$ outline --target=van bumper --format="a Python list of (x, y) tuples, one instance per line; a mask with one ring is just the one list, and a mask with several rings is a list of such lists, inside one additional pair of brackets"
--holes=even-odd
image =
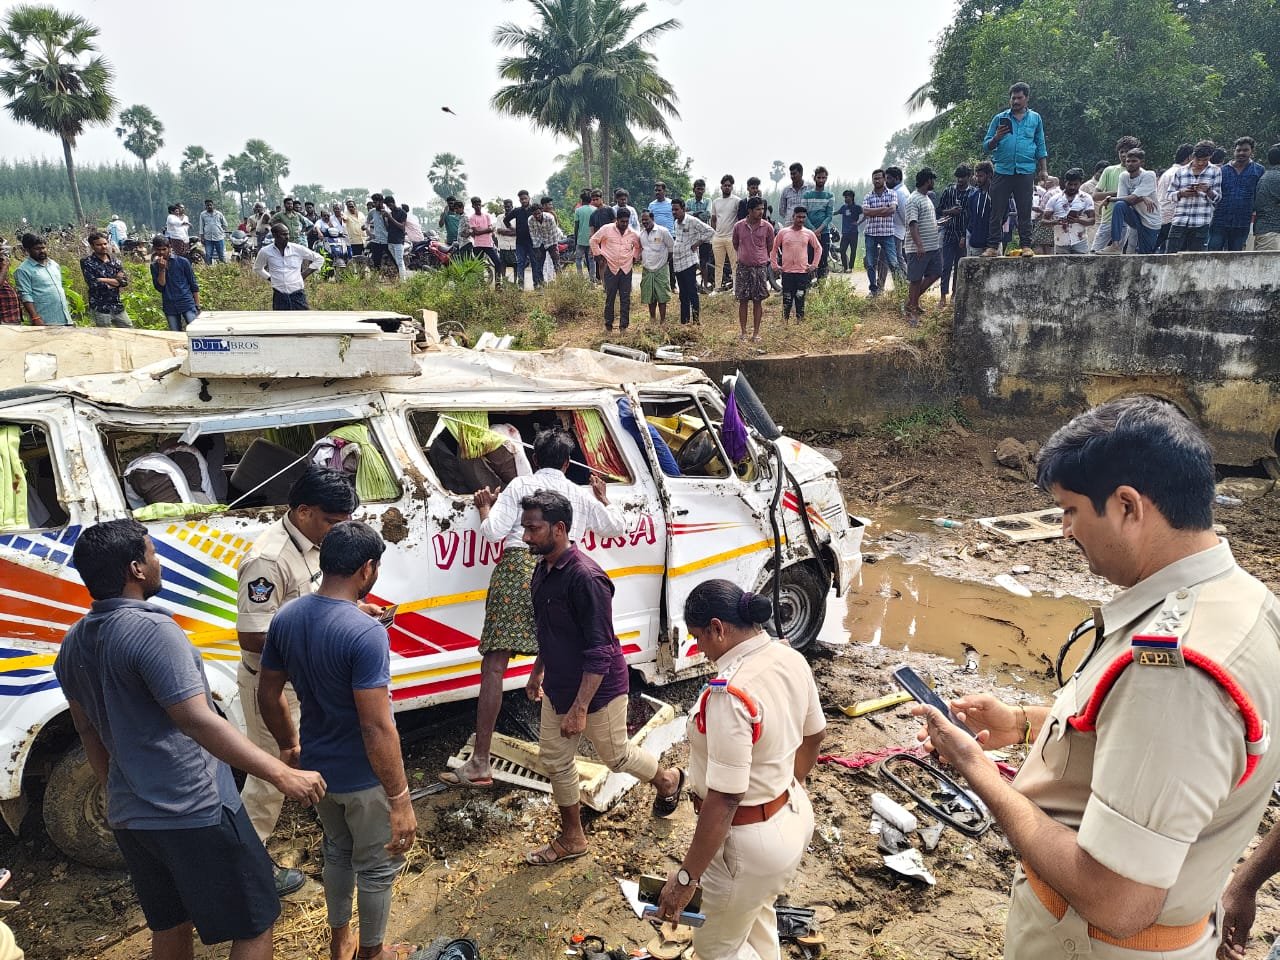
[(847, 529), (833, 533), (829, 544), (836, 561), (836, 567), (833, 585), (837, 596), (844, 596), (858, 578), (862, 562), (862, 542), (864, 532), (869, 521), (849, 514)]

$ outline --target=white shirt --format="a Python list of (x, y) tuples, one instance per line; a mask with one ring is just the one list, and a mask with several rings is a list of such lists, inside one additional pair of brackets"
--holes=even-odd
[(1168, 196), (1174, 175), (1182, 166), (1174, 163), (1161, 174), (1158, 181), (1156, 195), (1159, 199), (1161, 219), (1160, 225), (1171, 224), (1176, 212), (1177, 198)]
[(1096, 211), (1095, 204), (1090, 194), (1081, 189), (1071, 198), (1063, 190), (1045, 204), (1045, 211), (1055, 221), (1053, 225), (1055, 246), (1067, 247), (1087, 240), (1086, 226), (1078, 222), (1065, 222), (1069, 213), (1083, 214)]
[(893, 218), (893, 231), (895, 238), (899, 241), (903, 241), (907, 233), (907, 205), (910, 198), (910, 193), (901, 182), (894, 187), (893, 191), (897, 197), (897, 205)]
[(304, 263), (311, 263), (317, 270), (324, 265), (324, 256), (300, 244), (289, 242), (283, 251), (273, 242), (263, 247), (258, 253), (254, 265), (255, 273), (269, 282), (273, 289), (286, 294), (297, 292), (305, 288), (301, 270)]
[(186, 243), (189, 239), (189, 220), (185, 215), (181, 216), (174, 214), (169, 214), (166, 219), (166, 228), (165, 233), (168, 238), (172, 240), (176, 239)]
[(674, 244), (672, 236), (669, 230), (663, 226), (655, 224), (649, 232), (642, 227), (638, 230), (642, 248), (641, 261), (646, 271), (659, 269), (667, 267), (669, 255), (674, 251)]
[(1144, 226), (1150, 229), (1159, 229), (1162, 224), (1162, 211), (1160, 205), (1156, 203), (1157, 185), (1156, 173), (1141, 168), (1138, 177), (1132, 179), (1127, 170), (1121, 173), (1117, 194), (1117, 199), (1146, 198), (1152, 203), (1134, 205)]
[(717, 236), (726, 238), (731, 237), (737, 218), (737, 212), (741, 198), (735, 194), (725, 197), (721, 194), (715, 197), (710, 204), (711, 213), (716, 222), (714, 229)]
[(573, 518), (569, 534), (581, 534), (584, 530), (591, 529), (604, 536), (617, 536), (626, 532), (625, 520), (620, 507), (616, 504), (603, 505), (587, 487), (580, 486), (569, 480), (560, 469), (543, 468), (528, 476), (517, 476), (504, 487), (480, 527), (480, 535), (491, 540), (502, 539), (504, 549), (524, 549), (520, 503), (523, 497), (540, 489), (555, 491), (567, 497), (572, 507)]
[(412, 212), (406, 213), (405, 233), (407, 242), (412, 243), (422, 242), (425, 238), (419, 220)]

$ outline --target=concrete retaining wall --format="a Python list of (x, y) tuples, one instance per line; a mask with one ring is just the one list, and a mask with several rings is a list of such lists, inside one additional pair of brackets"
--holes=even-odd
[(792, 435), (815, 430), (860, 434), (891, 418), (900, 416), (920, 406), (951, 402), (956, 394), (946, 370), (926, 367), (916, 349), (904, 344), (862, 353), (768, 357), (738, 361), (709, 361), (696, 364), (716, 379), (742, 369), (776, 422)]
[(1199, 421), (1211, 436), (1219, 462), (1244, 463), (1275, 455), (1280, 422), (1280, 253), (1225, 253), (1160, 256), (1064, 257), (992, 260), (969, 258), (961, 261), (953, 334), (953, 362), (958, 392), (976, 403), (978, 413), (1036, 429), (1101, 401), (1140, 392), (1167, 397)]

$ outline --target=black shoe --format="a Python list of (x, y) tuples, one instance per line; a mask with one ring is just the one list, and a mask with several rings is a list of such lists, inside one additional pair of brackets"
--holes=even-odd
[(278, 897), (284, 897), (296, 892), (302, 888), (306, 881), (305, 875), (299, 870), (275, 865), (273, 870), (275, 887)]

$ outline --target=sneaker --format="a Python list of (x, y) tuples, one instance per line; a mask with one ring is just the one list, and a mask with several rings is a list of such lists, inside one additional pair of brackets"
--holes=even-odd
[(1111, 243), (1099, 251), (1099, 255), (1118, 255), (1122, 253), (1122, 249), (1120, 245), (1115, 243)]
[(1000, 256), (999, 250), (996, 248), (987, 247), (980, 256), (984, 258), (994, 258)]
[(1024, 247), (1021, 251), (1021, 257), (1031, 257), (1035, 256), (1034, 248), (1029, 247)]
[(299, 870), (275, 865), (273, 873), (276, 892), (280, 898), (296, 892), (302, 888), (306, 881), (305, 875)]

